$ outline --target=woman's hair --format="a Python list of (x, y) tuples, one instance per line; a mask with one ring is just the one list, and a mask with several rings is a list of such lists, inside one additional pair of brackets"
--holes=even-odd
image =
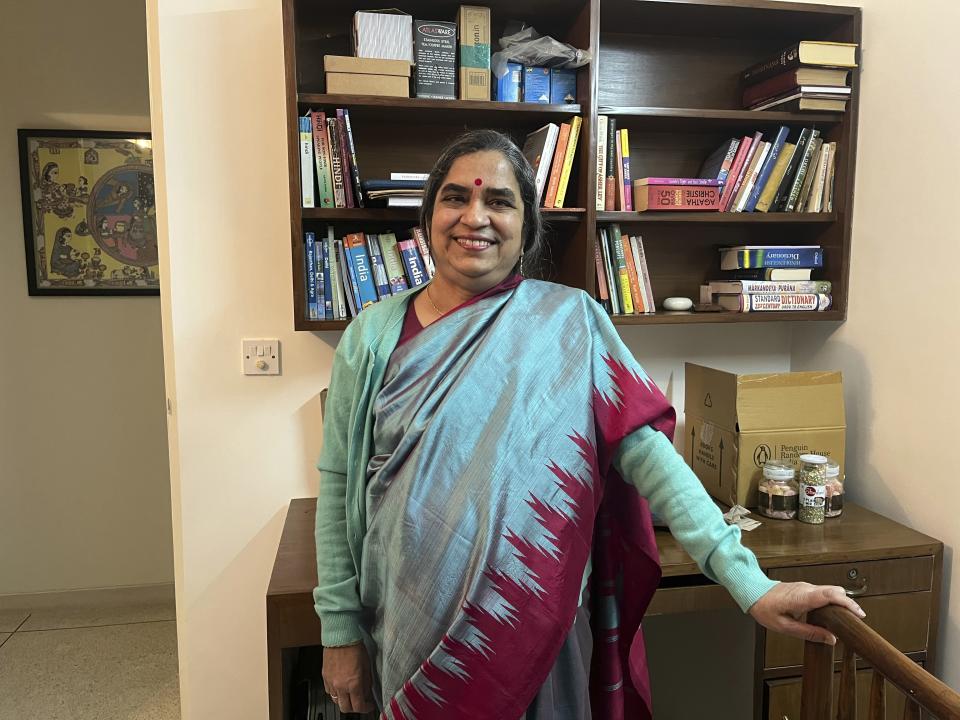
[(50, 174), (54, 168), (58, 168), (58, 164), (55, 162), (49, 162), (45, 164), (45, 165), (41, 173), (42, 179), (46, 181), (50, 181)]
[(454, 140), (443, 149), (424, 186), (423, 202), (420, 212), (420, 224), (428, 238), (437, 194), (453, 163), (460, 157), (478, 152), (489, 151), (499, 152), (510, 164), (520, 191), (523, 208), (523, 227), (522, 250), (525, 274), (530, 274), (530, 270), (538, 266), (544, 249), (543, 224), (538, 205), (534, 171), (520, 150), (508, 136), (495, 130), (485, 129), (466, 132)]
[(70, 229), (66, 227), (62, 227), (58, 229), (55, 235), (55, 243), (65, 241), (65, 235), (72, 235)]

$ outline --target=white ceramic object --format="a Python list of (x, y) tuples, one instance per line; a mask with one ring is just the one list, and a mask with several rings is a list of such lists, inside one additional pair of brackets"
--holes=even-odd
[(671, 311), (686, 311), (691, 310), (693, 306), (693, 302), (691, 299), (684, 297), (668, 297), (663, 302), (663, 309)]

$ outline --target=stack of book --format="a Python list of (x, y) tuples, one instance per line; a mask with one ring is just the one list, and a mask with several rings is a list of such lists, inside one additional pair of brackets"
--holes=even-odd
[(299, 119), (302, 208), (341, 208), (364, 207), (364, 197), (357, 163), (356, 152), (348, 109), (336, 109), (335, 114), (312, 110)]
[(812, 128), (796, 130), (781, 125), (776, 133), (766, 136), (761, 132), (727, 140), (704, 161), (699, 177), (721, 182), (718, 210), (726, 212), (832, 212), (834, 200), (834, 183), (837, 149), (837, 142), (824, 142), (819, 130)]
[(634, 211), (630, 162), (629, 133), (627, 128), (617, 129), (617, 119), (599, 114), (597, 129), (597, 145), (596, 168), (598, 180), (597, 184), (596, 207), (597, 211)]
[(856, 44), (814, 41), (801, 41), (783, 51), (778, 55), (748, 68), (742, 75), (743, 91), (742, 102), (744, 107), (753, 110), (844, 112), (851, 91), (848, 84), (849, 68), (856, 68)]
[(529, 134), (523, 146), (523, 153), (533, 168), (536, 180), (538, 203), (542, 201), (542, 207), (549, 209), (556, 208), (563, 208), (574, 162), (582, 120), (579, 116), (575, 116), (558, 126), (554, 123), (550, 123)]
[(832, 304), (831, 285), (829, 281), (811, 279), (812, 270), (823, 266), (823, 252), (821, 246), (740, 246), (720, 249), (720, 278), (701, 287), (701, 302), (712, 302), (734, 312), (783, 311), (826, 311)]
[(619, 226), (599, 227), (594, 249), (596, 265), (598, 300), (610, 314), (623, 315), (655, 313), (655, 303), (642, 238), (622, 233)]
[(304, 263), (306, 298), (306, 317), (311, 320), (339, 320), (354, 317), (366, 307), (386, 297), (426, 283), (433, 276), (434, 266), (424, 234), (419, 227), (412, 228), (409, 239), (398, 241), (394, 233), (368, 234), (355, 232), (336, 239), (333, 227), (328, 227), (326, 237), (318, 237), (311, 231), (305, 232)]
[(391, 172), (389, 180), (379, 180), (375, 179), (362, 182), (362, 186), (367, 198), (371, 203), (385, 200), (387, 207), (421, 207), (423, 198), (423, 188), (429, 173), (419, 173)]

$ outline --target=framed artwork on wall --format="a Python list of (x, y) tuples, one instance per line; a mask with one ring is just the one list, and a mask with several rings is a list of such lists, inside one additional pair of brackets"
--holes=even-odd
[(18, 134), (23, 218), (29, 295), (159, 295), (157, 231), (151, 138), (149, 133), (19, 129)]

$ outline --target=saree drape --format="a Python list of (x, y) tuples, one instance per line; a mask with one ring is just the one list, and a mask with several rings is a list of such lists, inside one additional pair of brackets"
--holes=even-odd
[(522, 716), (550, 671), (578, 610), (583, 573), (594, 550), (592, 602), (596, 640), (591, 682), (594, 716), (604, 720), (649, 715), (649, 693), (638, 623), (660, 577), (657, 554), (645, 501), (611, 469), (611, 459), (623, 437), (646, 424), (672, 435), (674, 410), (626, 349), (603, 310), (587, 294), (549, 283), (526, 280), (495, 295), (464, 305), (394, 349), (374, 410), (374, 446), (367, 473), (365, 535), (361, 562), (360, 587), (367, 647), (374, 662), (374, 693), (385, 719), (464, 718), (498, 720)]

